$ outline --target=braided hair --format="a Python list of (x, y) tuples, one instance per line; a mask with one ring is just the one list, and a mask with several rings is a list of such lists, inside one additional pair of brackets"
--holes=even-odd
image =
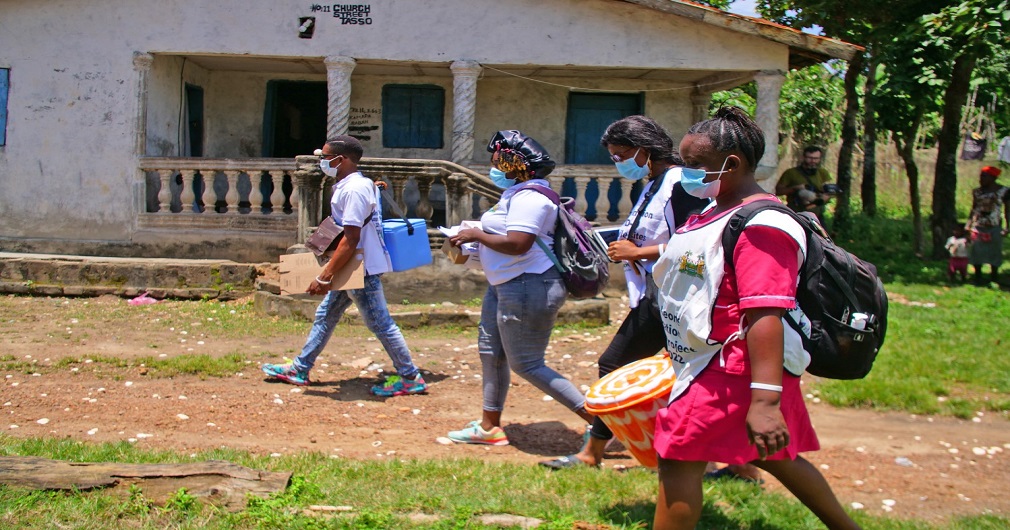
[(668, 162), (677, 165), (683, 165), (683, 161), (672, 139), (665, 129), (653, 119), (640, 115), (633, 115), (621, 119), (609, 125), (600, 140), (602, 146), (614, 145), (639, 147), (648, 151), (651, 160)]
[(741, 108), (734, 106), (724, 106), (717, 110), (714, 117), (708, 120), (696, 123), (687, 131), (687, 135), (701, 135), (707, 137), (711, 142), (714, 149), (719, 152), (738, 151), (742, 153), (751, 169), (755, 168), (762, 157), (765, 149), (765, 141), (763, 132), (753, 120)]

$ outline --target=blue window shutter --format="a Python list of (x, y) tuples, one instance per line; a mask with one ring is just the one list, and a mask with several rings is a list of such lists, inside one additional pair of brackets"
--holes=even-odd
[(385, 85), (382, 93), (383, 147), (416, 148), (442, 148), (443, 142), (444, 90), (440, 87), (428, 85)]
[(394, 86), (384, 86), (382, 100), (383, 132), (383, 146), (388, 147), (410, 147), (410, 123), (411, 119), (410, 112), (411, 105), (409, 92), (402, 87)]
[(439, 88), (418, 91), (415, 101), (415, 110), (414, 114), (417, 118), (416, 125), (417, 143), (418, 147), (439, 148), (443, 147), (442, 136), (443, 127), (442, 126), (444, 101), (444, 92)]
[(0, 146), (5, 145), (6, 143), (6, 129), (8, 112), (7, 108), (8, 104), (9, 82), (9, 69), (0, 69)]

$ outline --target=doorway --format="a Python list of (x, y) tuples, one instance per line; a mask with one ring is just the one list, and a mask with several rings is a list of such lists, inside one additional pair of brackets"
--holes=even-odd
[(291, 81), (268, 81), (264, 119), (264, 129), (263, 156), (277, 158), (293, 158), (298, 155), (309, 155), (326, 141), (327, 99), (327, 82)]
[(187, 145), (186, 149), (189, 157), (200, 157), (204, 156), (204, 91), (202, 87), (186, 83), (185, 87), (185, 91), (187, 122)]

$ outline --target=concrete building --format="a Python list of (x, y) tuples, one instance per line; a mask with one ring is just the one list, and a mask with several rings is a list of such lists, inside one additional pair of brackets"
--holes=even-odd
[(633, 190), (619, 179), (597, 142), (604, 127), (622, 116), (644, 112), (677, 135), (706, 115), (711, 93), (757, 80), (757, 118), (770, 140), (758, 175), (766, 178), (775, 175), (779, 93), (786, 70), (833, 58), (850, 58), (859, 47), (677, 0), (371, 0), (354, 4), (318, 4), (307, 1), (90, 0), (86, 2), (0, 0), (0, 250), (157, 257), (207, 257), (266, 262), (297, 241), (325, 207), (325, 185), (296, 163), (295, 155), (308, 155), (329, 136), (349, 132), (364, 141), (369, 170), (388, 180), (412, 213), (445, 223), (469, 216), (467, 194), (488, 194), (486, 141), (497, 129), (522, 129), (546, 146), (559, 163), (555, 181), (597, 220), (627, 215)]

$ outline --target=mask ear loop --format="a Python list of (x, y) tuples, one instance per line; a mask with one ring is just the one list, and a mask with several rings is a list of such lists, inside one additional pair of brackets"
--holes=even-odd
[(722, 175), (728, 171), (725, 169), (728, 161), (729, 156), (724, 158), (724, 161), (719, 171), (715, 172), (706, 172), (706, 174), (717, 174), (719, 175), (713, 182), (721, 180)]

